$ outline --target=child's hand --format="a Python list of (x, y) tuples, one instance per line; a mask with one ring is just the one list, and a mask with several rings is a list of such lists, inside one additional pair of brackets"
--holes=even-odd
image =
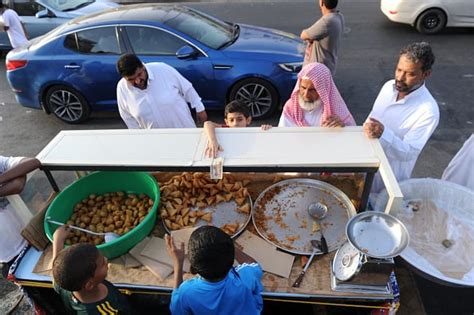
[(63, 226), (59, 226), (55, 231), (53, 235), (53, 241), (59, 244), (64, 244), (64, 243), (66, 239), (69, 234), (70, 230), (68, 226), (66, 225), (61, 225)]
[(185, 255), (184, 244), (185, 243), (181, 242), (180, 241), (179, 248), (175, 246), (173, 238), (170, 235), (166, 234), (165, 236), (165, 240), (168, 253), (173, 260), (175, 266), (182, 266), (183, 264)]
[(56, 257), (59, 252), (63, 249), (65, 240), (69, 234), (70, 228), (66, 225), (62, 225), (56, 229), (53, 235), (53, 259)]
[(264, 124), (262, 125), (261, 126), (261, 130), (265, 130), (264, 131), (268, 130), (272, 128), (272, 125)]
[(216, 158), (219, 152), (223, 151), (223, 148), (217, 142), (213, 142), (209, 141), (205, 150), (205, 155), (210, 158)]

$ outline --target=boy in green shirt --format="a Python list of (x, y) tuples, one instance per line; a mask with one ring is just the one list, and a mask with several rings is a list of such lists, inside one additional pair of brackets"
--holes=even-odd
[(96, 314), (100, 315), (109, 314), (133, 314), (127, 300), (111, 283), (105, 280), (108, 270), (108, 261), (93, 244), (76, 244), (64, 249), (64, 242), (69, 232), (67, 226), (61, 226), (55, 232), (53, 238), (53, 277), (54, 289), (60, 296), (69, 309), (76, 312), (76, 314)]

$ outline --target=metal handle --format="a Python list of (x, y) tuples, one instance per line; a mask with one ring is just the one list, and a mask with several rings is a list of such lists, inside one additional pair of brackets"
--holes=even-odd
[[(76, 226), (70, 225), (68, 225), (69, 228), (74, 229), (90, 234), (101, 236), (105, 235), (105, 233), (99, 233), (84, 229)], [(61, 226), (65, 225), (67, 224), (56, 221), (49, 219), (51, 218), (46, 218), (46, 220), (50, 223), (52, 223)]]
[(305, 274), (305, 270), (303, 270), (295, 281), (293, 285), (291, 286), (297, 288), (300, 286), (300, 285)]
[(309, 267), (316, 253), (317, 249), (318, 248), (313, 248), (313, 249), (312, 253), (303, 270), (295, 281), (293, 285), (293, 287), (299, 287), (300, 284), (305, 274), (305, 273)]
[(328, 249), (328, 245), (326, 240), (323, 234), (323, 224), (322, 226), (321, 221), (319, 221), (320, 228), (321, 240), (320, 238), (321, 249), (320, 247), (321, 251), (325, 254), (328, 254), (329, 250)]
[(78, 69), (82, 67), (78, 65), (69, 64), (71, 65), (65, 65), (64, 68), (67, 69)]

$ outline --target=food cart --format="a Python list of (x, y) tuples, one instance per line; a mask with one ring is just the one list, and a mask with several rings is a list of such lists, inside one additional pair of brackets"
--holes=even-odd
[[(217, 129), (217, 137), (224, 150), (223, 172), (244, 175), (261, 180), (269, 185), (281, 179), (294, 178), (315, 178), (329, 181), (337, 187), (338, 181), (331, 178), (355, 178), (355, 189), (351, 198), (358, 212), (366, 210), (371, 184), (375, 174), (379, 170), (389, 195), (385, 213), (399, 205), (403, 197), (378, 140), (366, 138), (361, 127), (348, 127), (339, 129), (317, 128), (275, 128), (264, 132), (257, 128)], [(162, 129), (158, 130), (118, 130), (62, 131), (36, 156), (42, 163), (42, 168), (55, 191), (61, 191), (55, 179), (55, 172), (60, 170), (87, 171), (145, 171), (154, 172), (157, 178), (169, 172), (208, 172), (212, 161), (205, 157), (207, 138), (201, 129)], [(335, 290), (331, 286), (331, 263), (334, 253), (324, 255), (319, 255), (312, 263), (300, 288), (295, 288), (291, 285), (301, 272), (303, 266), (296, 260), (292, 267), (289, 277), (285, 278), (266, 272), (262, 280), (265, 288), (263, 299), (293, 302), (373, 308), (385, 307), (396, 299), (398, 292), (390, 284), (382, 291), (358, 290)], [(131, 283), (126, 270), (111, 268), (108, 277), (117, 287), (131, 294), (170, 294), (172, 277), (160, 280), (151, 276), (147, 283)], [(43, 254), (30, 246), (19, 257), (13, 274), (16, 282), (24, 286), (51, 287), (51, 277), (32, 272)], [(253, 200), (263, 188), (259, 186), (251, 195)], [(252, 224), (248, 224), (247, 230), (253, 230)]]

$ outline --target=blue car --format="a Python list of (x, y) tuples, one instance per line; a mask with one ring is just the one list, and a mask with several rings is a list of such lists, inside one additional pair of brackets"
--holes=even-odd
[(253, 26), (226, 22), (188, 7), (162, 4), (140, 4), (121, 7), (77, 18), (39, 38), (32, 40), (30, 46), (13, 50), (7, 55), (6, 62), (8, 81), (21, 105), (34, 108), (43, 108), (46, 113), (51, 113), (67, 123), (80, 123), (87, 119), (92, 111), (107, 110), (117, 110), (116, 87), (120, 77), (116, 69), (116, 62), (122, 53), (136, 53), (143, 62), (164, 62), (172, 66), (191, 82), (202, 99), (206, 109), (223, 109), (227, 102), (237, 99), (242, 100), (250, 107), (253, 117), (260, 118), (271, 116), (282, 102), (286, 101), (292, 90), (303, 61), (304, 43), (294, 35), (276, 30)]

